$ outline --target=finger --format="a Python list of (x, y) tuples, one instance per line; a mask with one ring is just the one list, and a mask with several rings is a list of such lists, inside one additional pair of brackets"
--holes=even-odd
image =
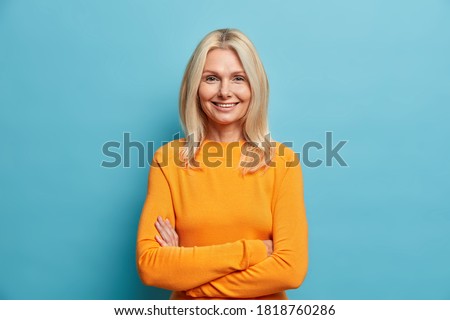
[(165, 231), (167, 236), (165, 239), (168, 244), (173, 246), (177, 246), (177, 242), (175, 237), (174, 234), (174, 230), (168, 219), (162, 220), (161, 218), (160, 222), (164, 228)]
[(169, 220), (170, 219), (165, 219), (165, 223), (167, 227), (167, 229), (169, 233), (171, 238), (171, 242), (174, 246), (178, 246), (178, 236), (174, 228), (171, 224)]
[(170, 236), (169, 232), (164, 225), (162, 225), (158, 222), (156, 223), (157, 227), (157, 228), (163, 240), (168, 244), (170, 243)]
[(168, 218), (167, 217), (164, 221), (164, 222), (166, 225), (167, 226), (172, 229), (173, 229), (173, 227), (170, 222)]
[(162, 216), (158, 216), (156, 224), (157, 228), (163, 239), (168, 246), (178, 246), (178, 237), (168, 219), (163, 220)]
[(163, 247), (167, 246), (167, 243), (158, 235), (156, 235), (155, 238), (159, 244)]
[(155, 224), (158, 231), (165, 242), (169, 244), (170, 240), (170, 236), (168, 230), (167, 231), (165, 225), (161, 224), (158, 220)]
[(179, 237), (175, 230), (172, 230), (173, 234), (173, 236), (175, 243), (176, 246), (179, 246)]
[(165, 221), (162, 225), (159, 221), (158, 224), (160, 230), (160, 233), (163, 237), (164, 241), (166, 242), (168, 246), (178, 246), (178, 244), (176, 236), (174, 235), (174, 231), (172, 227), (171, 226), (166, 224)]

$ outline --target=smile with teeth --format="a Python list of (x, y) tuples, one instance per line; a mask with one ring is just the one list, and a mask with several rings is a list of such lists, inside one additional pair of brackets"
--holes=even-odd
[(225, 103), (211, 102), (215, 105), (221, 108), (231, 108), (237, 105), (240, 102), (232, 103)]

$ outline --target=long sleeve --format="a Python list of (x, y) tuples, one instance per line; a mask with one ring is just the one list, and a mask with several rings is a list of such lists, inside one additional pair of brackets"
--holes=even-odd
[(187, 295), (196, 298), (208, 297), (215, 298), (253, 298), (271, 294), (285, 290), (299, 287), (306, 275), (308, 262), (307, 225), (303, 196), (302, 172), (299, 161), (297, 165), (286, 168), (286, 173), (277, 192), (273, 214), (273, 239), (274, 251), (271, 256), (259, 263), (245, 270), (235, 272), (204, 284), (196, 288), (187, 291)]
[(170, 186), (166, 177), (168, 169), (158, 161), (159, 156), (156, 152), (150, 170), (147, 196), (144, 204), (138, 229), (137, 244), (137, 263), (139, 275), (144, 284), (172, 290), (177, 290), (181, 291), (190, 289), (236, 271), (245, 269), (267, 258), (266, 248), (263, 242), (259, 240), (243, 240), (217, 245), (193, 247), (161, 247), (155, 239), (158, 232), (154, 225), (158, 215), (169, 219), (172, 225), (176, 225), (176, 215), (174, 211)]

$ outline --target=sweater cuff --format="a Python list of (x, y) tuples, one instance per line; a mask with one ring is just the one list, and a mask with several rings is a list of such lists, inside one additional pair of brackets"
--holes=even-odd
[(267, 250), (265, 245), (262, 240), (244, 240), (245, 254), (246, 252), (247, 261), (247, 265), (245, 269), (252, 266), (257, 264), (267, 258)]

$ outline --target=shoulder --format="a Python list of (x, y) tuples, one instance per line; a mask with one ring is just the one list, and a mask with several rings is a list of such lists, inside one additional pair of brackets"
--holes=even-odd
[(185, 142), (185, 141), (184, 137), (180, 139), (176, 139), (169, 142), (165, 143), (161, 146), (155, 151), (153, 156), (153, 160), (159, 163), (170, 163), (176, 156), (178, 159), (180, 148), (184, 146)]
[(285, 168), (294, 166), (299, 164), (299, 154), (297, 153), (289, 146), (287, 144), (276, 141), (272, 141), (272, 147), (274, 147), (274, 154), (272, 162), (273, 161), (278, 166), (284, 167)]

